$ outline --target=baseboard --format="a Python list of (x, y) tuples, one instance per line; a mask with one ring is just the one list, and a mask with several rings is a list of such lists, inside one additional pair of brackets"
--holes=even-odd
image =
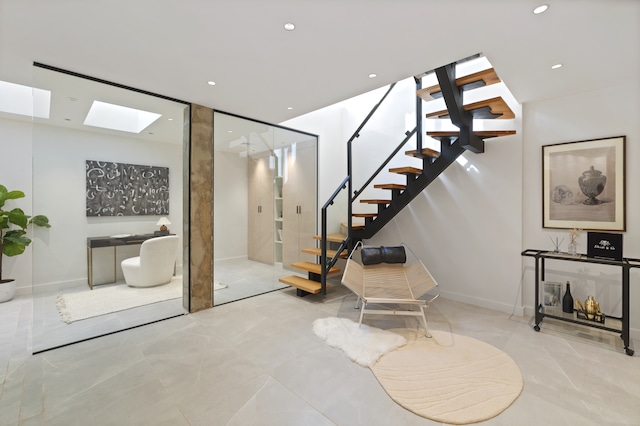
[(525, 306), (517, 306), (501, 303), (495, 301), (474, 297), (472, 297), (444, 291), (440, 291), (440, 296), (447, 299), (456, 301), (493, 310), (519, 316), (524, 316), (525, 312)]

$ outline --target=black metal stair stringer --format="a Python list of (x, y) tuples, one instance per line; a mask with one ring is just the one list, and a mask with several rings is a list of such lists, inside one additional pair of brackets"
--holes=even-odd
[(460, 145), (464, 148), (475, 153), (480, 153), (484, 152), (484, 140), (480, 138), (473, 133), (473, 116), (471, 112), (464, 110), (463, 100), (462, 87), (456, 85), (456, 79), (455, 62), (436, 69), (435, 71), (448, 112), (452, 123), (460, 129)]
[[(392, 202), (371, 221), (366, 224), (364, 229), (353, 229), (351, 239), (356, 241), (371, 238), (388, 223), (405, 207), (416, 197), (434, 180), (466, 150), (460, 143), (460, 138), (441, 138), (442, 149), (440, 157), (430, 163), (416, 179), (408, 179), (407, 186), (405, 190), (398, 196), (393, 198)], [(456, 139), (453, 143), (449, 141)]]

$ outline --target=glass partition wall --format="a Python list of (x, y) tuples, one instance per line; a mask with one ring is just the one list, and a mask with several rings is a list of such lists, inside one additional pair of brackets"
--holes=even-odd
[(317, 201), (317, 136), (220, 112), (214, 112), (214, 281), (213, 304), (218, 305), (287, 287), (279, 281), (280, 277), (295, 275), (306, 277), (307, 273), (290, 266), (296, 262), (303, 260), (315, 262), (315, 255), (302, 253), (302, 248), (316, 247)]
[[(35, 118), (33, 124), (33, 211), (48, 217), (52, 226), (48, 229), (34, 229), (33, 248), (33, 352), (37, 352), (186, 313), (182, 301), (183, 148), (186, 104), (84, 78), (37, 65), (34, 69), (34, 86), (50, 92), (49, 118)], [(122, 260), (139, 257), (143, 243), (167, 234), (177, 236), (177, 250), (167, 285), (145, 280), (148, 287), (130, 287), (123, 276)], [(161, 231), (161, 223), (165, 223), (166, 231)]]

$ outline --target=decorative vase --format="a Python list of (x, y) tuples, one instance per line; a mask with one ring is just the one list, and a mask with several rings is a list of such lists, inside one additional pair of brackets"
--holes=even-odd
[(568, 254), (572, 255), (576, 255), (577, 253), (577, 245), (574, 243), (569, 243), (568, 246)]
[(568, 280), (566, 283), (565, 295), (564, 293), (562, 304), (562, 308), (563, 312), (568, 313), (573, 313), (574, 311), (573, 306), (574, 308), (574, 302), (570, 289), (570, 284)]
[(604, 189), (606, 182), (606, 176), (602, 174), (602, 172), (594, 169), (592, 165), (589, 170), (585, 171), (578, 179), (579, 186), (584, 195), (589, 197), (582, 203), (588, 205), (597, 205), (602, 202), (596, 198)]
[(0, 280), (0, 303), (5, 302), (11, 300), (15, 296), (16, 290), (16, 283), (14, 279), (9, 279), (5, 280)]
[(585, 310), (587, 314), (587, 318), (591, 320), (594, 319), (595, 314), (599, 311), (599, 307), (593, 296), (589, 295), (586, 300), (584, 306), (585, 306)]

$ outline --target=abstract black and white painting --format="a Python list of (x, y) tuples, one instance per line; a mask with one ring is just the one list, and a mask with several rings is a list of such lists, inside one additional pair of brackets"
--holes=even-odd
[(86, 216), (121, 216), (144, 215), (169, 215), (169, 168), (91, 160), (86, 160)]

